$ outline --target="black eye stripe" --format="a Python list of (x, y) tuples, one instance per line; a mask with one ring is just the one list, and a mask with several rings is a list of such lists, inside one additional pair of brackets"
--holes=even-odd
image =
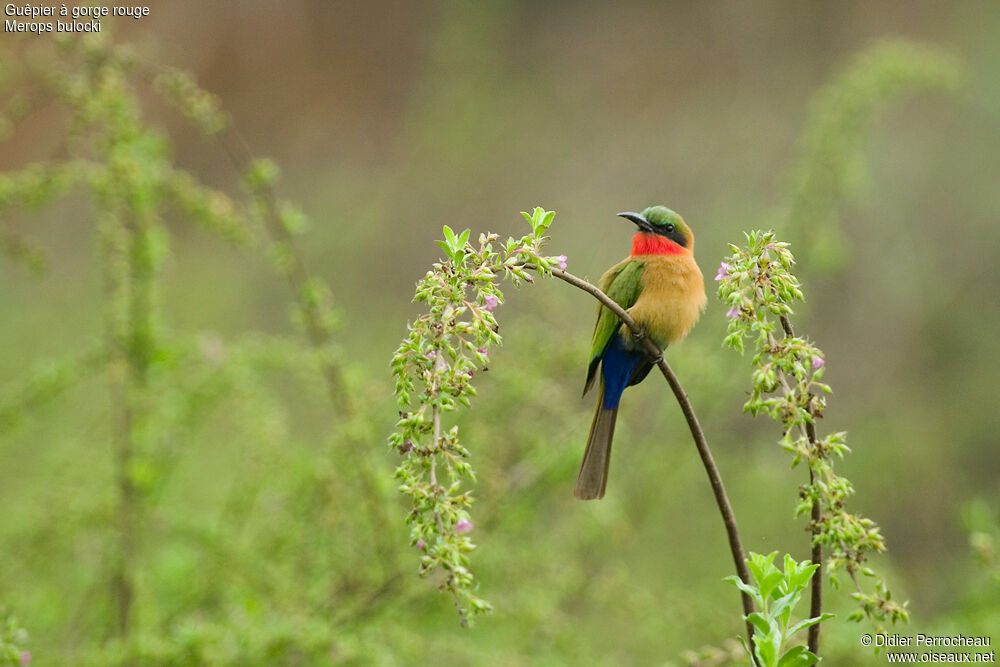
[(661, 224), (654, 224), (655, 229), (655, 233), (670, 239), (682, 247), (688, 247), (688, 240), (684, 233), (680, 231), (674, 223), (663, 223)]

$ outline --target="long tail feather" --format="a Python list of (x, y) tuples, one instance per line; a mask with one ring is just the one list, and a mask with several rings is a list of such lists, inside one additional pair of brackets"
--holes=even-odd
[(599, 499), (604, 496), (607, 483), (611, 449), (618, 409), (617, 405), (612, 408), (604, 408), (603, 385), (600, 399), (599, 398), (574, 492), (575, 497), (582, 500)]
[(618, 334), (609, 343), (601, 359), (600, 397), (598, 402), (574, 493), (577, 498), (585, 500), (603, 498), (606, 489), (611, 450), (619, 402), (624, 390), (636, 375), (644, 376), (641, 369), (647, 357), (643, 351), (628, 349), (622, 336)]

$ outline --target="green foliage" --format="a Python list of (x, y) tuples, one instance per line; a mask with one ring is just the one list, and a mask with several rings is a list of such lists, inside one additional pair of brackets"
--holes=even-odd
[(728, 640), (721, 646), (703, 646), (696, 650), (687, 650), (682, 653), (681, 657), (686, 667), (727, 667), (740, 663), (746, 653), (744, 646), (735, 638)]
[[(230, 119), (221, 109), (218, 98), (200, 88), (192, 75), (181, 70), (167, 68), (159, 72), (154, 79), (154, 85), (157, 91), (182, 112), (184, 116), (206, 136), (215, 136), (221, 134), (230, 124)], [(271, 184), (271, 179), (265, 184)], [(264, 185), (264, 181), (257, 184)]]
[(76, 385), (107, 360), (99, 347), (64, 359), (42, 359), (22, 378), (8, 384), (0, 396), (0, 435), (22, 423), (31, 413)]
[(817, 268), (837, 267), (843, 263), (847, 247), (843, 226), (839, 224), (839, 211), (843, 204), (857, 198), (868, 179), (865, 174), (862, 152), (866, 129), (877, 112), (904, 95), (933, 90), (955, 91), (965, 80), (964, 66), (957, 57), (943, 50), (904, 40), (881, 41), (855, 55), (850, 62), (813, 96), (800, 140), (800, 156), (791, 170), (787, 198), (775, 215), (775, 225), (800, 248), (800, 255), (808, 264)]
[(0, 665), (20, 666), (29, 664), (31, 660), (31, 654), (24, 647), (29, 640), (28, 632), (22, 627), (17, 618), (0, 606)]
[(762, 667), (808, 667), (817, 663), (820, 659), (801, 644), (790, 645), (795, 634), (834, 615), (827, 613), (793, 623), (793, 613), (819, 565), (811, 564), (807, 561), (797, 562), (786, 553), (782, 570), (773, 564), (777, 551), (765, 556), (751, 552), (746, 560), (753, 582), (748, 585), (734, 575), (725, 579), (753, 598), (759, 610), (746, 617), (755, 627), (752, 650), (744, 641), (744, 647), (749, 657)]
[(970, 550), (979, 564), (996, 584), (1000, 584), (1000, 523), (995, 512), (984, 499), (976, 499), (966, 504), (963, 510), (963, 517), (968, 536)]
[(463, 622), (490, 609), (490, 605), (474, 594), (474, 581), (467, 555), (475, 546), (466, 534), (474, 528), (469, 516), (472, 494), (462, 488), (463, 478), (475, 479), (467, 448), (460, 444), (457, 425), (446, 427), (446, 415), (460, 405), (467, 407), (476, 393), (472, 380), (477, 370), (486, 370), (491, 347), (502, 342), (493, 310), (503, 303), (503, 295), (496, 281), (498, 277), (508, 278), (516, 286), (534, 282), (528, 266), (547, 276), (553, 265), (563, 264), (566, 257), (544, 257), (540, 252), (555, 213), (536, 207), (532, 214), (522, 213), (531, 226), (531, 234), (499, 244), (497, 234), (480, 234), (477, 247), (469, 243), (470, 230), (457, 234), (446, 224), (443, 229), (444, 240), (438, 241), (447, 258), (434, 264), (417, 285), (414, 300), (427, 306), (428, 311), (409, 325), (409, 335), (398, 348), (392, 360), (400, 418), (388, 442), (405, 458), (396, 471), (401, 491), (413, 504), (406, 521), (411, 526), (411, 544), (422, 551), (419, 570), (424, 577), (439, 569), (446, 573), (440, 589), (452, 594)]
[[(852, 595), (862, 608), (848, 617), (854, 621), (868, 615), (875, 623), (907, 621), (906, 605), (893, 602), (883, 580), (864, 564), (870, 553), (884, 552), (885, 544), (879, 528), (871, 519), (846, 511), (846, 501), (854, 492), (851, 482), (834, 471), (834, 461), (849, 452), (844, 431), (818, 438), (815, 422), (823, 416), (830, 387), (820, 381), (825, 367), (823, 352), (808, 339), (794, 335), (789, 318), (793, 303), (805, 298), (791, 269), (795, 261), (786, 243), (778, 241), (773, 231), (748, 233), (746, 247), (730, 246), (732, 254), (724, 259), (717, 276), (719, 300), (730, 307), (726, 346), (743, 353), (745, 339), (750, 338), (754, 345), (752, 391), (743, 409), (754, 416), (764, 414), (782, 426), (781, 446), (793, 455), (792, 466), (807, 461), (811, 481), (801, 487), (796, 515), (812, 514), (813, 540), (828, 549), (830, 580), (837, 585), (836, 572), (846, 570), (858, 589)], [(873, 594), (863, 590), (857, 579), (859, 573), (875, 579)]]
[[(57, 512), (60, 535), (47, 538), (46, 550), (67, 549), (65, 561), (76, 562), (74, 534), (95, 542), (96, 558), (80, 563), (88, 604), (104, 612), (87, 619), (86, 633), (94, 637), (71, 662), (94, 664), (266, 664), (324, 660), (337, 640), (335, 632), (355, 621), (330, 611), (351, 609), (358, 619), (377, 612), (397, 583), (392, 548), (379, 540), (388, 528), (379, 504), (389, 492), (379, 484), (367, 451), (359, 443), (374, 439), (371, 406), (348, 400), (369, 387), (347, 374), (334, 336), (339, 326), (329, 287), (305, 268), (294, 239), (309, 227), (302, 210), (275, 197), (276, 166), (229, 149), (240, 143), (214, 98), (200, 90), (188, 75), (143, 64), (131, 51), (96, 34), (56, 41), (54, 51), (40, 51), (22, 63), (19, 82), (39, 88), (64, 113), (63, 151), (51, 162), (29, 164), (0, 176), (0, 253), (37, 270), (44, 266), (38, 243), (14, 231), (9, 222), (18, 209), (33, 209), (85, 194), (76, 216), (92, 222), (104, 288), (103, 331), (80, 335), (77, 349), (61, 357), (38, 360), (25, 376), (4, 383), (0, 396), (0, 434), (14, 436), (31, 427), (32, 417), (66, 396), (82, 396), (103, 425), (81, 442), (91, 458), (101, 459), (111, 442), (113, 486), (100, 474), (92, 479), (108, 488), (76, 499), (72, 512)], [(238, 248), (264, 252), (291, 289), (295, 318), (307, 338), (249, 332), (228, 341), (212, 331), (193, 335), (173, 328), (163, 304), (163, 277), (178, 219), (193, 223)], [(139, 101), (149, 82), (211, 140), (223, 142), (245, 180), (245, 193), (233, 195), (208, 186), (173, 162), (171, 139), (148, 123)], [(203, 461), (219, 439), (243, 443), (247, 454), (226, 467), (240, 474), (216, 516), (188, 503), (167, 504), (196, 442)], [(325, 401), (323, 428), (307, 437), (322, 445), (296, 455), (295, 413)], [(354, 530), (359, 515), (376, 536), (347, 543), (337, 538)], [(3, 648), (5, 657), (25, 640), (11, 619)], [(4, 572), (32, 572), (30, 559), (11, 554)], [(341, 495), (364, 499), (357, 514), (338, 512)], [(317, 459), (341, 462), (352, 471), (348, 480)], [(352, 648), (340, 645), (345, 659), (367, 651), (362, 640)], [(291, 466), (277, 485), (270, 472), (277, 466)], [(261, 554), (283, 555), (288, 565), (274, 566)], [(111, 391), (90, 392), (95, 379), (103, 379)], [(105, 406), (95, 396), (111, 398)]]

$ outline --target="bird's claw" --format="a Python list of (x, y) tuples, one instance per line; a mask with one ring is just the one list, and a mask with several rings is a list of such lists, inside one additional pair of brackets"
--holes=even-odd
[[(644, 327), (638, 327), (633, 333), (633, 338), (638, 342), (639, 342), (648, 337)], [(663, 359), (663, 352), (661, 349), (659, 353), (651, 358), (652, 364), (657, 366)]]

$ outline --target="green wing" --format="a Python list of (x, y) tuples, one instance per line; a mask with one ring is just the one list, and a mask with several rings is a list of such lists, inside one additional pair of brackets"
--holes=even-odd
[[(608, 270), (601, 279), (599, 286), (608, 296), (624, 309), (630, 308), (637, 300), (641, 291), (641, 277), (645, 267), (640, 261), (628, 258)], [(597, 368), (608, 344), (621, 326), (621, 320), (604, 305), (599, 305), (598, 315), (593, 334), (591, 356), (584, 393), (588, 392), (595, 380)]]

